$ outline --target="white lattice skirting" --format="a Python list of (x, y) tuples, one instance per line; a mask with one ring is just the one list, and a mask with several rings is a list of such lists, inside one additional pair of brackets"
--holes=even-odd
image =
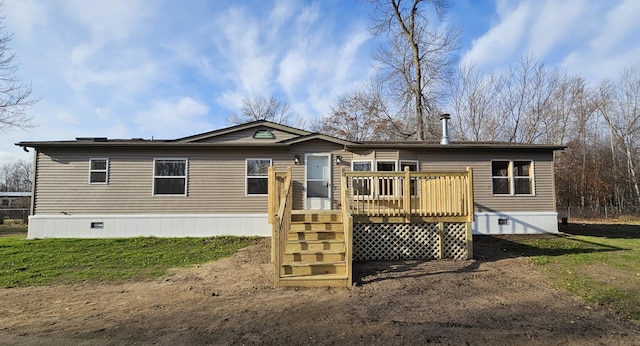
[(354, 250), (353, 259), (357, 261), (378, 260), (384, 261), (395, 260), (438, 259), (442, 258), (461, 259), (466, 259), (468, 255), (467, 250), (467, 224), (463, 222), (454, 222), (450, 223), (443, 223), (443, 231), (441, 232), (439, 223), (355, 223), (353, 230), (353, 244)]

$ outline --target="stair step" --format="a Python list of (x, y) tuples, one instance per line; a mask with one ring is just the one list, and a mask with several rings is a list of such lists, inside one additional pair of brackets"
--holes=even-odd
[(282, 265), (285, 266), (298, 267), (319, 266), (340, 266), (345, 265), (344, 261), (327, 262), (321, 261), (310, 261), (308, 262), (283, 262)]
[(345, 251), (334, 250), (330, 251), (286, 251), (284, 255), (284, 262), (320, 262), (327, 261), (325, 262), (345, 261)]
[(336, 274), (320, 274), (316, 275), (286, 275), (280, 278), (276, 286), (315, 287), (345, 287), (349, 286), (348, 278), (346, 275)]
[(289, 231), (288, 234), (288, 239), (291, 240), (344, 240), (344, 232), (342, 231), (337, 232), (329, 231)]
[(281, 276), (294, 275), (314, 275), (331, 274), (346, 275), (346, 264), (343, 260), (338, 262), (289, 262), (283, 263), (280, 274)]
[(291, 217), (291, 221), (294, 222), (342, 222), (342, 216), (341, 212), (331, 211), (293, 211)]
[(291, 252), (308, 250), (311, 251), (334, 250), (339, 250), (344, 251), (345, 247), (344, 240), (287, 240), (285, 247), (285, 251), (293, 251)]
[(291, 222), (290, 227), (291, 231), (331, 231), (342, 232), (344, 228), (342, 222), (306, 222), (298, 221), (296, 222)]

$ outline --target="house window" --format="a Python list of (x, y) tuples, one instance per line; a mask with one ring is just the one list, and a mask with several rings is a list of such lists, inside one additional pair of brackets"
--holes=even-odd
[[(353, 178), (352, 183), (353, 191), (353, 195), (356, 196), (356, 195), (365, 196), (371, 195), (371, 178)], [(372, 161), (352, 161), (352, 171), (357, 172), (361, 172), (372, 171)]]
[(187, 159), (154, 159), (154, 178), (153, 191), (154, 195), (187, 195)]
[(272, 159), (246, 159), (246, 195), (264, 195), (268, 194), (268, 168), (272, 163)]
[[(394, 194), (394, 189), (395, 179), (391, 177), (382, 177), (378, 179), (378, 189), (379, 195), (385, 195), (389, 196)], [(382, 172), (391, 172), (396, 171), (396, 161), (376, 161), (376, 167), (377, 171)]]
[[(416, 161), (401, 161), (400, 164), (400, 168), (404, 173), (405, 168), (409, 167), (409, 171), (415, 172), (418, 171), (418, 162)], [(416, 196), (418, 195), (417, 190), (417, 183), (416, 178), (411, 178), (410, 185), (411, 196)]]
[(108, 170), (109, 164), (108, 159), (104, 158), (96, 159), (90, 159), (89, 182), (91, 184), (106, 184), (108, 181)]
[(515, 194), (532, 194), (533, 192), (532, 186), (533, 181), (532, 176), (533, 176), (532, 165), (532, 161), (513, 161), (514, 188)]
[(533, 194), (533, 165), (532, 161), (492, 161), (492, 174), (493, 194), (498, 195), (529, 195)]

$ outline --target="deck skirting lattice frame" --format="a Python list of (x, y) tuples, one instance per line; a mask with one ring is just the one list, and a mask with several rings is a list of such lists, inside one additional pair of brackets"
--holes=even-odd
[(467, 259), (467, 230), (468, 224), (464, 222), (421, 222), (419, 223), (355, 223), (353, 227), (353, 261), (375, 261), (414, 260), (449, 258), (454, 259)]

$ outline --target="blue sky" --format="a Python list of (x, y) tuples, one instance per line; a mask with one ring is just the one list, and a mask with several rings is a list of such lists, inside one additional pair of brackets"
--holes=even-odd
[[(19, 78), (32, 85), (35, 96), (42, 99), (29, 111), (40, 126), (28, 131), (13, 131), (0, 139), (0, 163), (32, 157), (12, 144), (19, 141), (72, 139), (76, 137), (99, 136), (113, 138), (176, 138), (227, 126), (225, 116), (239, 107), (244, 96), (273, 96), (291, 104), (293, 110), (311, 121), (327, 114), (336, 97), (355, 88), (375, 74), (369, 52), (380, 43), (368, 30), (371, 6), (367, 1), (345, 0), (294, 1), (288, 0), (219, 1), (207, 0), (172, 1), (154, 0), (5, 0), (3, 25), (16, 35), (10, 44), (20, 63)], [(640, 63), (640, 1), (634, 0), (463, 0), (455, 2), (448, 16), (448, 24), (462, 26), (461, 62), (471, 63), (483, 71), (502, 70), (522, 57), (532, 55), (548, 66), (557, 66), (569, 73), (579, 74), (594, 84), (605, 78), (615, 79), (622, 68)]]

